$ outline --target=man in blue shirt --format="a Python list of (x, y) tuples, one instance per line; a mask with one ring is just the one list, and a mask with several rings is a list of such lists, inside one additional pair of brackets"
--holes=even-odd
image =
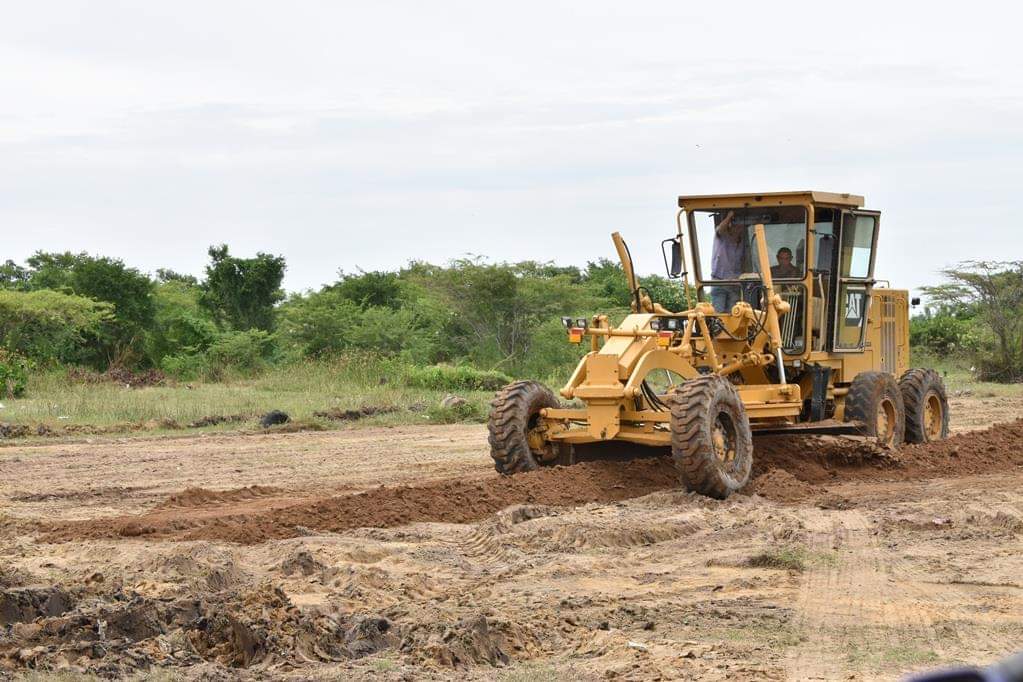
[[(716, 280), (737, 280), (744, 270), (748, 246), (745, 226), (736, 223), (734, 211), (730, 211), (715, 227), (715, 233), (712, 250), (711, 277)], [(739, 285), (714, 286), (711, 293), (711, 299), (716, 312), (728, 313), (740, 298)]]

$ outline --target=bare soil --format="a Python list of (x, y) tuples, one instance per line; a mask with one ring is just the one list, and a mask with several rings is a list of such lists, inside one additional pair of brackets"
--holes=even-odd
[(1001, 404), (966, 397), (955, 399), (952, 440), (887, 452), (864, 440), (833, 437), (756, 439), (754, 479), (745, 491), (722, 502), (681, 491), (670, 460), (659, 456), (627, 462), (600, 461), (500, 478), (490, 466), (483, 426), (356, 428), (342, 431), (113, 440), (0, 447), (0, 677), (31, 669), (66, 669), (113, 677), (167, 667), (186, 679), (411, 679), (895, 679), (912, 670), (954, 663), (985, 663), (1023, 647), (1023, 558), (1023, 421)]

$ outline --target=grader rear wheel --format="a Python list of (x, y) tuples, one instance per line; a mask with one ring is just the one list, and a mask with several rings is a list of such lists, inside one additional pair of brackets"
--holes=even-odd
[(949, 434), (949, 415), (947, 394), (941, 377), (935, 370), (915, 368), (907, 371), (899, 380), (899, 386), (905, 406), (905, 440), (911, 443), (925, 443), (947, 438)]
[(748, 419), (739, 394), (731, 383), (715, 375), (685, 381), (673, 395), (671, 407), (672, 453), (675, 464), (687, 489), (715, 498), (724, 499), (747, 483), (752, 469), (752, 436)]
[(558, 464), (565, 457), (571, 457), (570, 452), (562, 452), (559, 446), (546, 440), (539, 417), (541, 409), (559, 406), (558, 401), (548, 388), (538, 382), (528, 381), (517, 381), (503, 388), (491, 403), (492, 407), (488, 422), (489, 440), (496, 470), (503, 475), (534, 470), (539, 466)]
[(902, 395), (898, 384), (892, 375), (884, 372), (863, 372), (855, 377), (847, 395), (845, 405), (845, 420), (861, 422), (861, 434), (876, 438), (883, 447), (897, 447), (903, 444), (906, 424), (906, 412)]

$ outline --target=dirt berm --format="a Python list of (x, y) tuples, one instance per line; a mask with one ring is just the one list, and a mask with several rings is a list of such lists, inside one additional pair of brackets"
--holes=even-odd
[[(596, 461), (514, 475), (474, 480), (446, 479), (421, 485), (381, 487), (357, 494), (295, 499), (288, 505), (271, 496), (275, 489), (214, 491), (191, 489), (175, 495), (147, 514), (40, 525), (44, 540), (56, 542), (90, 538), (140, 537), (185, 540), (220, 540), (247, 544), (325, 532), (337, 532), (363, 527), (392, 527), (417, 522), (470, 523), (514, 504), (567, 506), (627, 499), (678, 486), (678, 477), (668, 457), (655, 457), (624, 462)], [(756, 463), (753, 480), (745, 492), (784, 502), (794, 502), (823, 493), (826, 484), (840, 480), (874, 478), (896, 480), (989, 472), (1023, 465), (1023, 419), (982, 430), (961, 434), (940, 443), (904, 447), (896, 452), (885, 451), (866, 441), (831, 437), (813, 438), (764, 437), (756, 440)]]

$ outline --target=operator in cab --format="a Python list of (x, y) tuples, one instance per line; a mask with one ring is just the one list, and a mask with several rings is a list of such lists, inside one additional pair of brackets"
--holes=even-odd
[(771, 272), (772, 278), (781, 278), (785, 279), (800, 278), (801, 274), (801, 270), (793, 264), (793, 252), (787, 247), (781, 247), (776, 254), (777, 265), (771, 267)]
[[(737, 280), (744, 271), (748, 248), (745, 227), (735, 221), (735, 212), (730, 210), (716, 226), (712, 250), (711, 276), (715, 280)], [(712, 303), (716, 312), (727, 313), (740, 299), (740, 288), (736, 285), (719, 285), (713, 287), (711, 294)]]

